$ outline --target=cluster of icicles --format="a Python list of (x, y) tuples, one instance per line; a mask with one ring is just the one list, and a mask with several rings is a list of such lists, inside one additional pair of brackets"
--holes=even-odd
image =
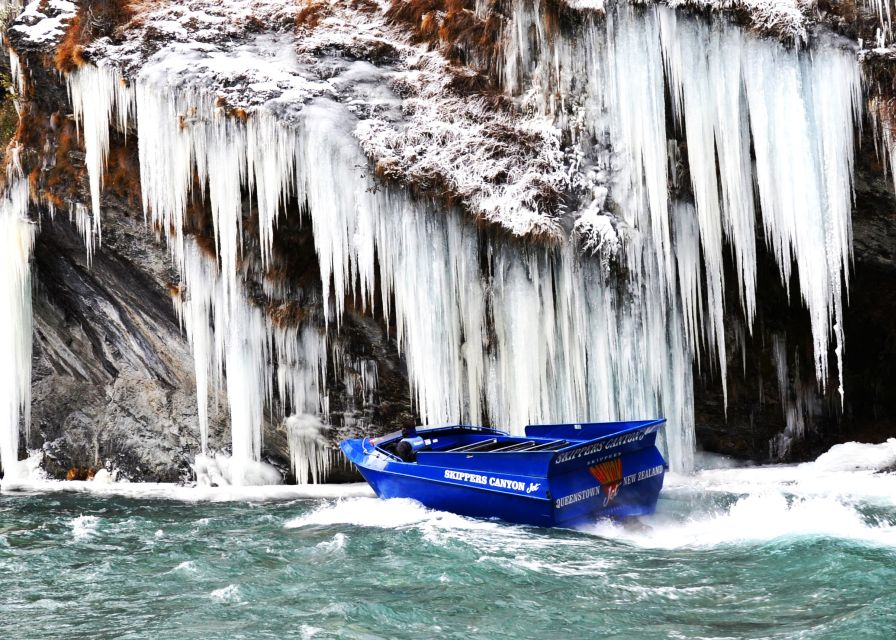
[[(242, 239), (242, 194), (249, 191), (257, 202), (262, 260), (268, 262), (277, 219), (289, 197), (306, 203), (323, 284), (327, 324), (340, 324), (347, 295), (364, 307), (384, 309), (407, 365), (413, 402), (424, 423), (487, 420), (514, 430), (528, 423), (668, 417), (666, 451), (674, 470), (689, 470), (694, 456), (692, 362), (706, 346), (716, 354), (723, 379), (725, 371), (723, 245), (732, 250), (745, 316), (751, 322), (755, 311), (757, 194), (765, 234), (786, 282), (795, 263), (803, 299), (811, 314), (819, 381), (827, 380), (828, 347), (832, 339), (841, 351), (842, 282), (849, 262), (852, 161), (860, 81), (854, 55), (831, 47), (802, 54), (720, 24), (677, 20), (671, 11), (618, 9), (570, 39), (546, 35), (539, 5), (517, 3), (506, 51), (505, 80), (507, 92), (523, 96), (581, 137), (584, 155), (600, 161), (592, 141), (609, 139), (614, 152), (605, 159), (626, 242), (623, 254), (628, 280), (622, 284), (569, 245), (542, 249), (483, 236), (455, 210), (447, 213), (396, 188), (375, 187), (352, 131), (357, 121), (342, 105), (320, 98), (305, 107), (300, 122), (288, 126), (261, 107), (245, 121), (227, 117), (201, 87), (186, 87), (148, 67), (127, 84), (111, 66), (84, 66), (69, 76), (70, 95), (83, 134), (93, 197), (91, 237), (99, 237), (101, 181), (111, 126), (138, 132), (143, 206), (155, 228), (174, 230), (168, 242), (185, 286), (179, 309), (195, 358), (197, 397), (205, 447), (210, 389), (225, 388), (230, 411), (234, 457), (258, 460), (265, 407), (272, 404), (273, 379), (300, 412), (325, 413), (326, 337), (318, 331), (281, 329), (245, 298), (237, 265)], [(686, 136), (694, 202), (670, 201), (664, 89), (673, 95), (673, 120)], [(218, 260), (209, 262), (182, 232), (195, 170), (212, 213)], [(321, 461), (313, 437), (292, 439), (294, 464), (318, 478)], [(561, 101), (576, 101), (575, 118)]]
[(18, 464), (19, 422), (23, 421), (27, 428), (30, 422), (32, 325), (30, 262), (36, 226), (27, 220), (29, 197), (28, 185), (14, 161), (10, 166), (7, 191), (0, 199), (0, 353), (4, 354), (0, 368), (0, 464), (6, 474), (18, 474), (21, 470)]
[[(804, 53), (755, 37), (727, 23), (682, 19), (666, 6), (644, 12), (625, 5), (607, 9), (606, 20), (587, 22), (566, 38), (545, 32), (544, 9), (537, 1), (516, 3), (503, 78), (507, 90), (577, 133), (585, 156), (594, 140), (609, 140), (613, 150), (607, 159), (590, 150), (597, 162), (612, 165), (612, 196), (620, 205), (622, 224), (638, 237), (627, 257), (631, 270), (660, 290), (657, 297), (680, 307), (688, 345), (699, 358), (701, 344), (716, 354), (724, 382), (726, 357), (723, 320), (725, 245), (732, 253), (747, 328), (752, 328), (756, 305), (756, 224), (760, 216), (766, 243), (777, 261), (782, 281), (789, 284), (794, 266), (803, 302), (810, 312), (817, 378), (822, 386), (829, 380), (829, 346), (833, 338), (842, 395), (843, 291), (851, 258), (851, 215), (855, 131), (860, 121), (861, 79), (854, 52), (826, 45)], [(673, 125), (686, 141), (692, 201), (670, 201), (669, 194), (677, 176), (667, 149), (667, 133)], [(672, 114), (666, 112), (665, 91), (672, 96)]]

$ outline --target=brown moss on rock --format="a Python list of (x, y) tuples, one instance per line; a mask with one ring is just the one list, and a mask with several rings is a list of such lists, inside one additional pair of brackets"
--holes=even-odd
[(97, 469), (93, 467), (72, 467), (67, 470), (65, 477), (65, 481), (86, 481), (93, 480), (96, 474)]
[(481, 77), (475, 82), (477, 86), (493, 87), (495, 83), (495, 74), (502, 47), (502, 33), (504, 22), (497, 3), (492, 0), (484, 17), (477, 16), (475, 0), (393, 0), (385, 15), (392, 23), (411, 28), (412, 41), (419, 44), (427, 44), (434, 50), (438, 50), (453, 63), (468, 66), (476, 70)]
[(106, 37), (116, 41), (136, 14), (136, 3), (131, 0), (95, 0), (87, 4), (82, 5), (73, 20), (69, 23), (64, 37), (53, 54), (53, 64), (58, 71), (68, 73), (87, 62), (84, 52), (85, 46), (97, 38)]

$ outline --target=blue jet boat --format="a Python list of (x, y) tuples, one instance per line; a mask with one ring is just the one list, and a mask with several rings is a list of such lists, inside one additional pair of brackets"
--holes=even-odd
[(381, 498), (412, 498), (428, 507), (474, 517), (493, 518), (537, 526), (572, 526), (602, 517), (621, 518), (653, 514), (668, 466), (656, 446), (656, 437), (666, 419), (644, 421), (540, 425), (527, 425), (524, 437), (490, 428), (464, 425), (417, 428), (415, 434), (392, 433), (376, 438), (342, 440), (340, 448)]

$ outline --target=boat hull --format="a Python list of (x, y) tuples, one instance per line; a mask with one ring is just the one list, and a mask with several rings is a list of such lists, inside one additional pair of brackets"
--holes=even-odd
[(478, 518), (495, 518), (512, 522), (537, 526), (551, 526), (555, 524), (552, 504), (549, 500), (520, 496), (500, 494), (483, 489), (445, 483), (437, 483), (428, 479), (410, 476), (399, 476), (391, 472), (360, 468), (361, 473), (379, 497), (386, 499), (395, 498), (407, 498), (415, 500), (430, 508)]
[[(368, 440), (352, 439), (341, 442), (342, 450), (355, 465), (380, 498), (411, 498), (430, 508), (481, 518), (493, 518), (534, 526), (577, 526), (603, 517), (622, 518), (646, 515), (654, 512), (667, 466), (654, 442), (661, 421), (624, 424), (634, 426), (615, 433), (603, 423), (603, 435), (594, 439), (578, 433), (579, 441), (567, 436), (574, 432), (552, 432), (550, 437), (568, 437), (569, 443), (565, 449), (527, 454), (523, 453), (434, 451), (420, 454), (415, 462), (402, 461)], [(421, 431), (435, 443), (437, 431)]]

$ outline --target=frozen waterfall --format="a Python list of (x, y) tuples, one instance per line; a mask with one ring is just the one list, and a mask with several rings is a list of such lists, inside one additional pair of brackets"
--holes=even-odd
[[(748, 327), (755, 313), (756, 271), (755, 228), (760, 223), (786, 283), (795, 274), (811, 318), (818, 381), (827, 382), (830, 342), (839, 358), (842, 348), (842, 290), (849, 266), (852, 163), (860, 76), (853, 54), (832, 46), (799, 53), (722, 23), (679, 19), (668, 9), (619, 7), (608, 11), (606, 21), (586, 20), (575, 37), (549, 32), (538, 5), (515, 2), (504, 64), (505, 88), (527, 106), (554, 115), (580, 147), (586, 170), (609, 188), (628, 278), (619, 278), (577, 252), (572, 243), (545, 249), (482, 234), (458, 212), (375, 183), (353, 132), (358, 119), (339, 102), (318, 96), (288, 121), (266, 106), (256, 107), (246, 121), (227, 116), (205, 89), (178, 76), (177, 68), (149, 64), (127, 84), (112, 67), (84, 67), (68, 77), (84, 135), (98, 236), (100, 181), (111, 125), (138, 132), (144, 209), (154, 228), (169, 232), (169, 245), (185, 286), (179, 309), (194, 353), (201, 425), (214, 388), (224, 390), (230, 409), (234, 455), (258, 461), (265, 407), (272, 408), (275, 378), (280, 396), (290, 395), (296, 413), (325, 414), (326, 334), (283, 333), (241, 290), (242, 195), (249, 192), (257, 203), (262, 261), (268, 260), (282, 202), (293, 197), (306, 204), (324, 290), (327, 325), (338, 332), (347, 297), (385, 312), (406, 362), (414, 404), (424, 423), (485, 420), (517, 430), (532, 422), (633, 419), (661, 415), (670, 419), (666, 445), (673, 469), (690, 469), (693, 449), (692, 361), (705, 349), (713, 355), (724, 384), (727, 361), (723, 323), (725, 250), (731, 252)], [(208, 262), (185, 236), (184, 223), (195, 171), (212, 213), (217, 260)], [(678, 131), (686, 142), (690, 185), (682, 190), (669, 163), (669, 131)], [(294, 464), (316, 478), (324, 461), (306, 445), (319, 439), (302, 435), (291, 448), (307, 459)], [(665, 91), (672, 96), (672, 113), (666, 113)]]
[(32, 331), (30, 263), (34, 234), (34, 225), (26, 219), (29, 194), (27, 182), (19, 176), (11, 176), (10, 185), (0, 200), (0, 351), (3, 355), (3, 363), (0, 368), (0, 466), (10, 478), (19, 472), (18, 458), (20, 425), (24, 424), (26, 431), (30, 427)]
[[(682, 303), (688, 343), (698, 356), (701, 344), (716, 355), (723, 386), (727, 360), (723, 324), (725, 250), (730, 251), (747, 328), (752, 328), (756, 304), (756, 225), (761, 223), (767, 247), (776, 259), (785, 286), (795, 277), (811, 320), (817, 379), (822, 388), (829, 380), (829, 345), (833, 342), (842, 395), (843, 299), (851, 258), (851, 219), (855, 133), (860, 124), (861, 76), (853, 49), (822, 41), (810, 51), (799, 51), (752, 35), (726, 21), (682, 18), (672, 9), (616, 5), (607, 9), (606, 19), (585, 18), (580, 26), (548, 32), (547, 6), (522, 0), (516, 3), (505, 51), (504, 86), (525, 106), (551, 115), (575, 137), (583, 154), (610, 184), (610, 196), (618, 205), (621, 225), (637, 238), (624, 258), (630, 270), (664, 290), (671, 304)], [(690, 185), (677, 185), (675, 158), (666, 153), (676, 134), (685, 142)], [(687, 205), (668, 201), (669, 195), (687, 200)], [(665, 94), (671, 96), (671, 114), (665, 107)]]

